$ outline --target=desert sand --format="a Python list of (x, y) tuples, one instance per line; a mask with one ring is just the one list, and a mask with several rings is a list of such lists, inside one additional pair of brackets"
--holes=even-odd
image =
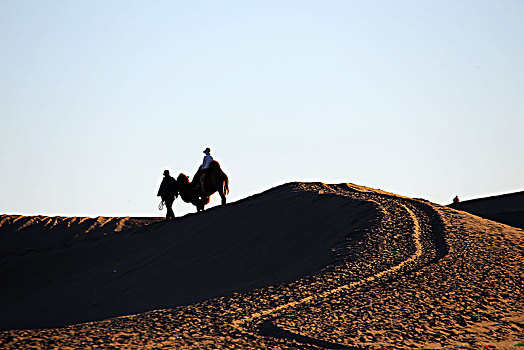
[(519, 349), (512, 344), (524, 340), (523, 253), (524, 230), (489, 220), (451, 208), (353, 184), (289, 183), (234, 203), (169, 221), (158, 218), (85, 218), (0, 216), (0, 347), (6, 349), (134, 349), (337, 349), (479, 348)]

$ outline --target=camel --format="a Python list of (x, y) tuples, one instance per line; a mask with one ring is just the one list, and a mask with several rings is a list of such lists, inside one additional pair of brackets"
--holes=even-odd
[(188, 176), (182, 173), (181, 172), (177, 178), (177, 182), (180, 196), (186, 203), (191, 203), (197, 207), (197, 211), (203, 211), (205, 206), (209, 203), (211, 195), (218, 191), (222, 201), (222, 205), (226, 204), (226, 196), (229, 192), (229, 181), (227, 175), (222, 170), (218, 162), (216, 161), (212, 161), (207, 169), (203, 183), (203, 188), (197, 188), (200, 183), (200, 179), (203, 172), (200, 167), (190, 183)]

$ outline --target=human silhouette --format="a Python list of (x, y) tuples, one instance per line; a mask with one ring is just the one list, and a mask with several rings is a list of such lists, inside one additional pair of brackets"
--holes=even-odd
[(198, 188), (203, 192), (204, 192), (204, 188), (203, 186), (205, 177), (210, 165), (213, 160), (213, 158), (210, 154), (211, 150), (208, 146), (203, 152), (205, 155), (203, 159), (203, 162), (199, 169), (197, 173), (199, 177), (199, 181), (197, 183), (197, 188)]
[(458, 197), (458, 195), (454, 197), (453, 200), (453, 204), (458, 204), (460, 201)]
[(176, 197), (178, 197), (178, 189), (177, 182), (174, 178), (170, 176), (169, 170), (165, 170), (163, 174), (164, 176), (158, 192), (157, 196), (160, 196), (165, 205), (167, 209), (166, 219), (176, 218), (172, 209), (172, 206)]

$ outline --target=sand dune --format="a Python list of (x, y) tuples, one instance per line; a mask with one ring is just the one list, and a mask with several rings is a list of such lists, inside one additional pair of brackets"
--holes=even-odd
[(292, 349), (319, 348), (346, 349), (379, 347), (480, 348), (490, 344), (504, 349), (523, 338), (524, 326), (522, 287), (523, 241), (524, 231), (449, 208), (351, 184), (292, 183), (281, 186), (241, 201), (169, 222), (157, 219), (107, 218), (55, 218), (2, 216), (0, 220), (1, 264), (0, 311), (0, 341), (3, 348), (79, 348), (210, 349), (215, 348), (262, 349), (271, 348)]

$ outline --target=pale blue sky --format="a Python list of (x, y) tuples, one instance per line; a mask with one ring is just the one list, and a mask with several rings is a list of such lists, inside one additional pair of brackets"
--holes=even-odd
[[(351, 182), (446, 204), (457, 194), (463, 199), (523, 190), (524, 112), (524, 1), (176, 1), (1, 1), (0, 11), (0, 212), (20, 214), (158, 216), (156, 192), (164, 169), (193, 175), (202, 160), (202, 149), (208, 147), (230, 177), (230, 202), (289, 181)], [(176, 202), (177, 215), (195, 210), (191, 205)]]

